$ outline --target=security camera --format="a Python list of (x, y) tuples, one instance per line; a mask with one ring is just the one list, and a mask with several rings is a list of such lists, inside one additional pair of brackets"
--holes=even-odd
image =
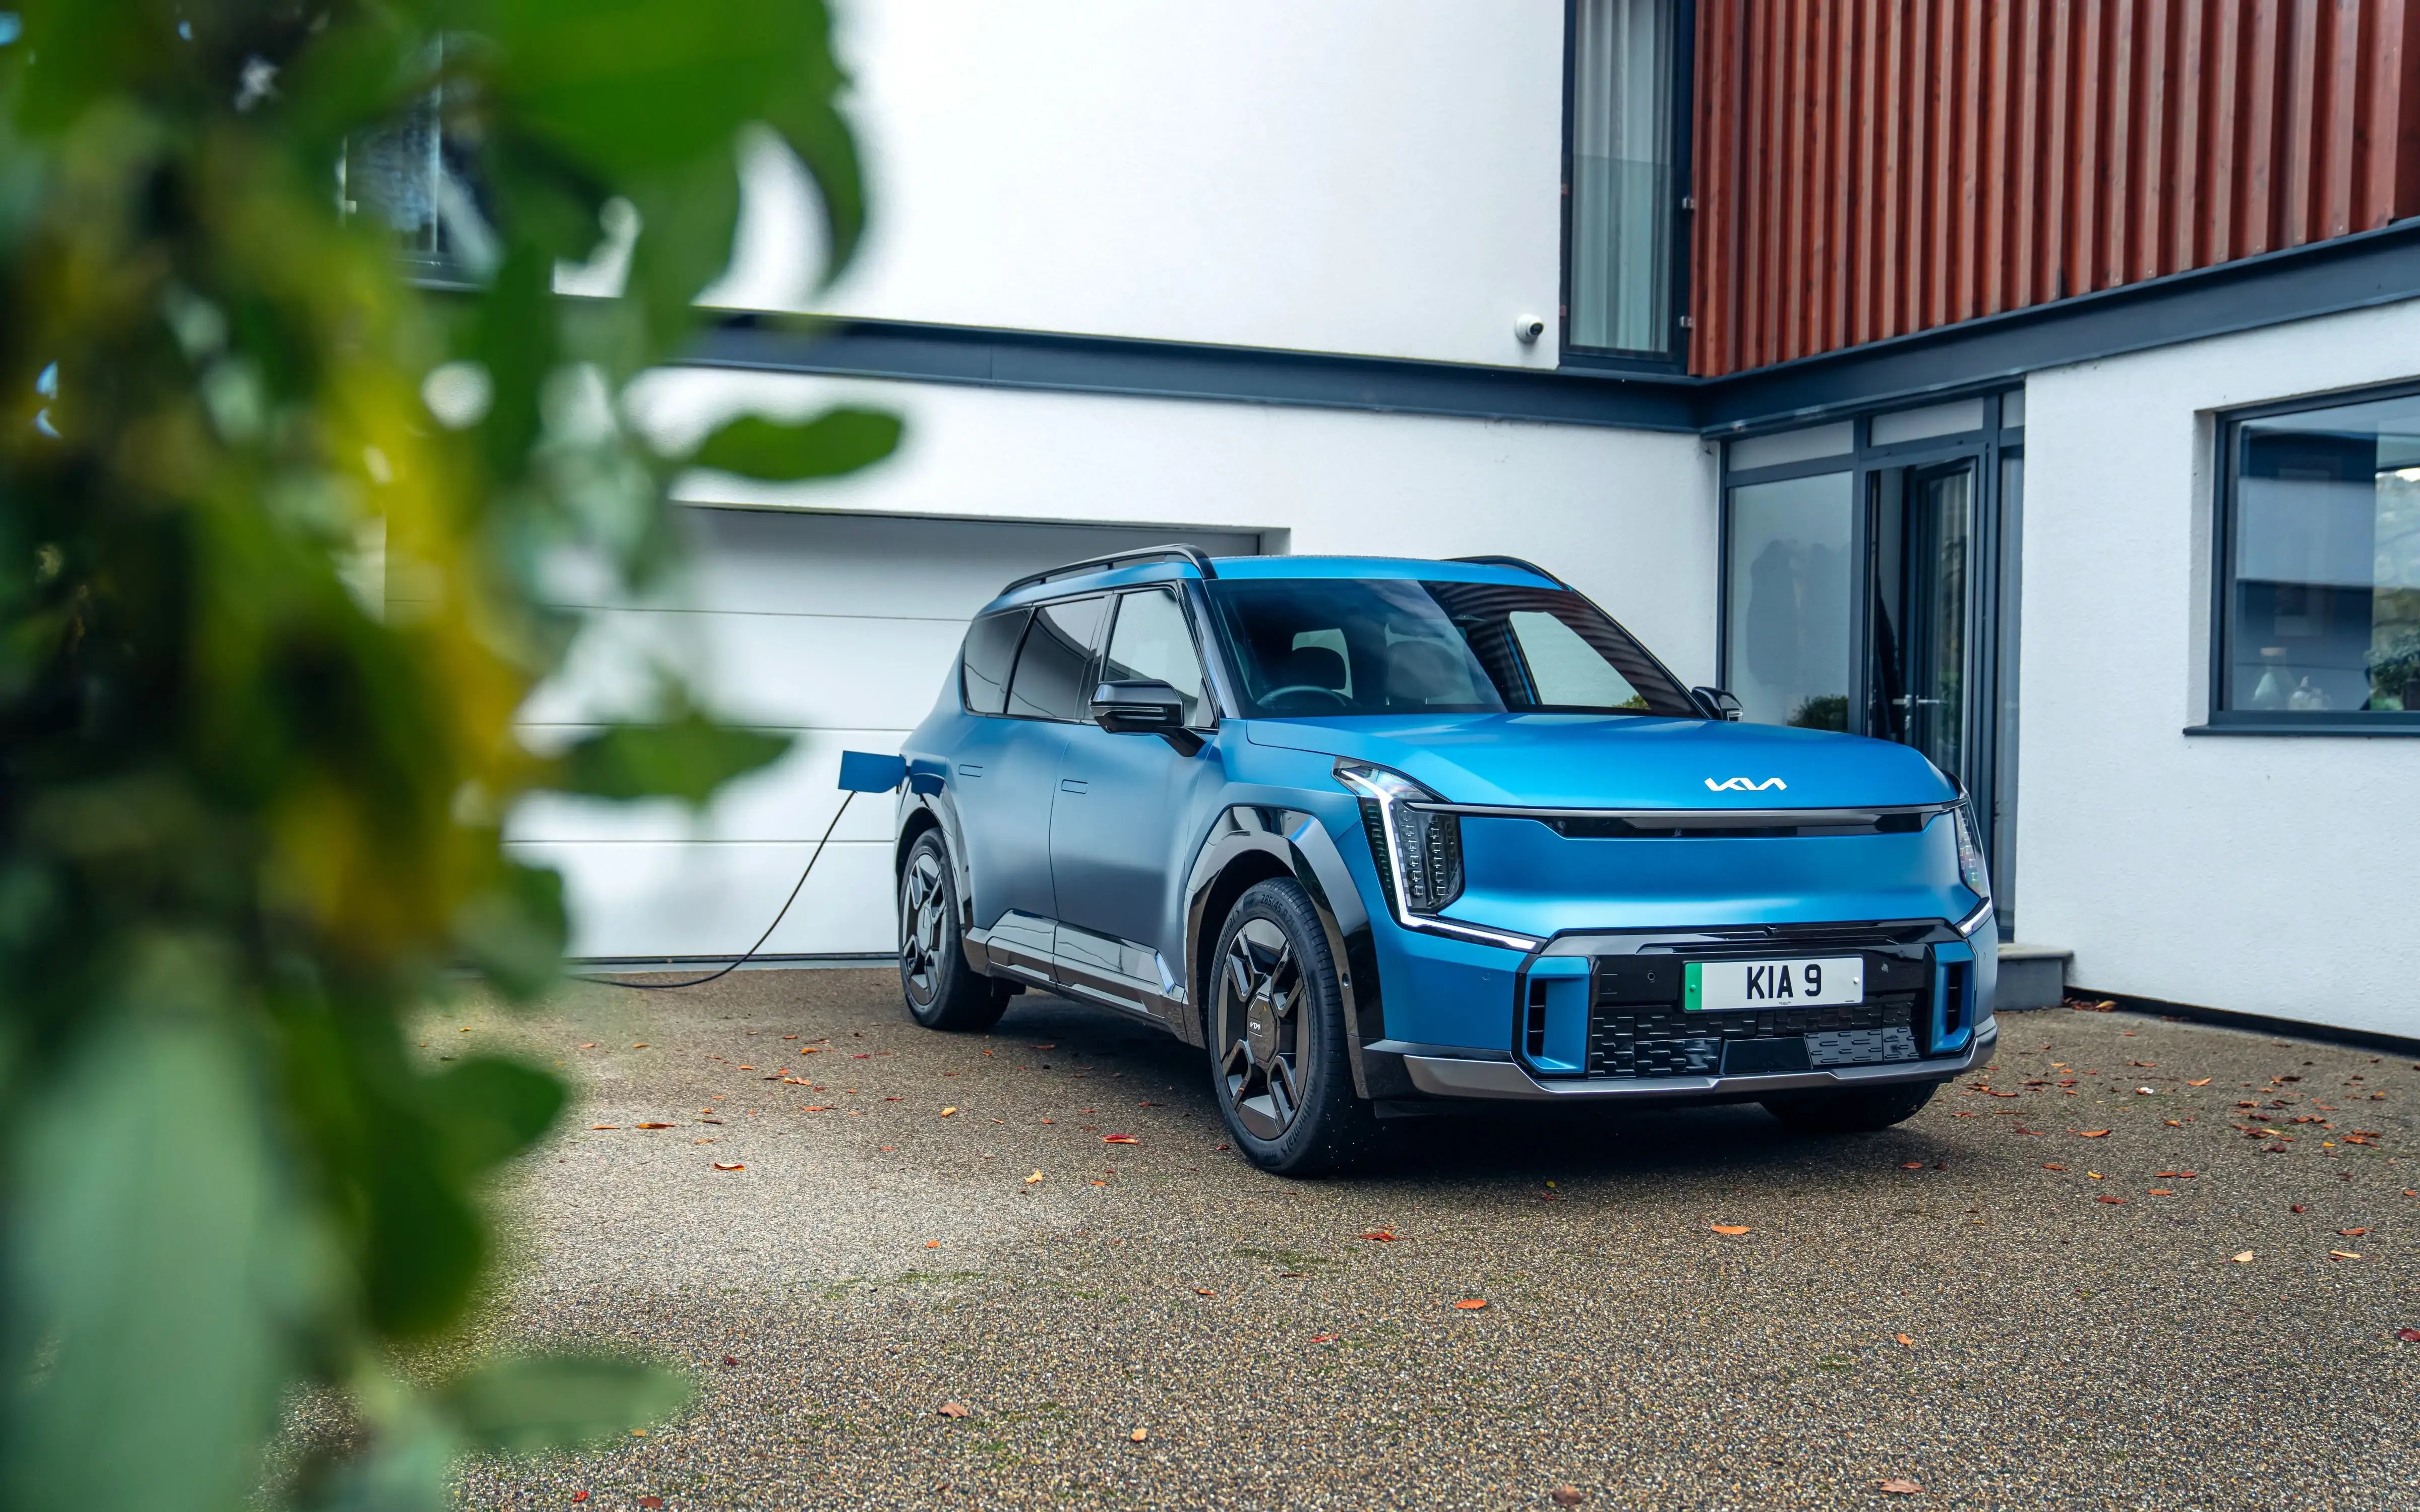
[(1525, 314), (1517, 316), (1514, 323), (1514, 331), (1517, 340), (1526, 345), (1533, 344), (1539, 340), (1545, 328), (1544, 320), (1536, 316)]

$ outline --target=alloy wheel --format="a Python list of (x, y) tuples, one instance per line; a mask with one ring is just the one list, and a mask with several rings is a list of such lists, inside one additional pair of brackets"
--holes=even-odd
[(1219, 1063), (1227, 1096), (1244, 1128), (1259, 1139), (1275, 1140), (1286, 1132), (1302, 1107), (1313, 1015), (1307, 1010), (1302, 968), (1285, 931), (1270, 919), (1248, 919), (1233, 936), (1219, 968), (1218, 1016), (1223, 1043)]
[(900, 957), (903, 980), (912, 1000), (922, 1007), (934, 1003), (939, 989), (945, 920), (945, 902), (939, 861), (928, 849), (913, 856), (904, 883), (901, 911), (902, 936)]

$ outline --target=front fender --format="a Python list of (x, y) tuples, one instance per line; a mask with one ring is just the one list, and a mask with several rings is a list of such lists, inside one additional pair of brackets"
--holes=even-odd
[(1211, 918), (1211, 904), (1220, 896), (1219, 880), (1249, 856), (1264, 857), (1301, 885), (1314, 905), (1338, 977), (1355, 1091), (1362, 1097), (1402, 1095), (1390, 1088), (1373, 1092), (1362, 1049), (1364, 1041), (1385, 1039), (1379, 978), (1368, 911), (1332, 837), (1319, 817), (1305, 810), (1276, 806), (1236, 805), (1224, 810), (1212, 824), (1189, 870), (1186, 890), (1185, 978), (1194, 992), (1197, 1011), (1186, 1016), (1183, 1027), (1189, 1043), (1205, 1044), (1212, 954), (1223, 916)]

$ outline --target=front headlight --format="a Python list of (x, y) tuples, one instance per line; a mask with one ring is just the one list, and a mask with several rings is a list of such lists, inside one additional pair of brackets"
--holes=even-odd
[(1463, 892), (1464, 877), (1459, 818), (1455, 814), (1425, 811), (1410, 805), (1442, 801), (1435, 795), (1398, 772), (1375, 764), (1340, 759), (1333, 769), (1338, 781), (1359, 796), (1365, 832), (1379, 873), (1386, 878), (1400, 913), (1433, 915), (1453, 902)]
[(1955, 809), (1957, 840), (1962, 881), (1978, 898), (1988, 902), (1991, 897), (1989, 874), (1970, 801), (1962, 799)]

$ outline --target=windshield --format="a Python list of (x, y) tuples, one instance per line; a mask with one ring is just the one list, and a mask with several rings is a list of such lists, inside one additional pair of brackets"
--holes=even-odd
[(1638, 643), (1581, 596), (1568, 591), (1480, 583), (1382, 579), (1217, 579), (1205, 584), (1242, 677), (1246, 716), (1266, 717), (1423, 713), (1569, 712), (1702, 717), (1684, 692)]

